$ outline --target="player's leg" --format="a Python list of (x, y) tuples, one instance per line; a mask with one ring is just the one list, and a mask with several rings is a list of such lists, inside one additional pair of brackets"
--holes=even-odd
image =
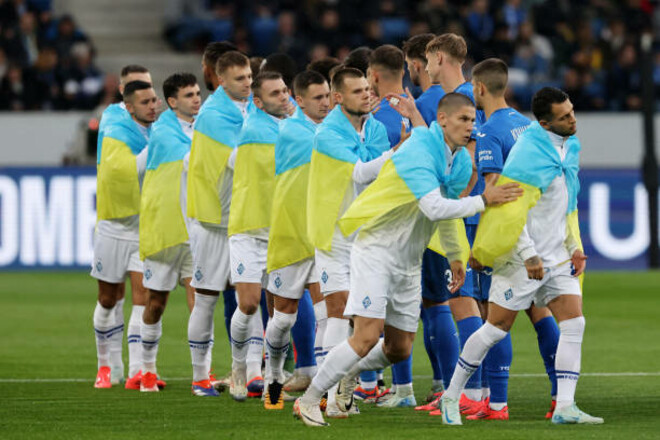
[(125, 282), (119, 283), (119, 290), (116, 304), (114, 308), (114, 326), (117, 330), (110, 338), (110, 353), (111, 375), (111, 382), (114, 386), (124, 381), (124, 368), (122, 352), (123, 350), (124, 323)]
[(555, 320), (550, 311), (547, 307), (539, 307), (532, 305), (526, 312), (536, 331), (539, 349), (551, 386), (551, 402), (550, 409), (546, 415), (547, 419), (551, 418), (556, 404), (557, 386), (557, 382), (555, 366), (555, 359), (559, 337), (559, 328)]
[(140, 268), (129, 272), (129, 276), (131, 287), (132, 304), (131, 314), (129, 319), (127, 340), (129, 361), (129, 366), (128, 371), (129, 377), (126, 382), (125, 387), (127, 389), (139, 390), (141, 381), (142, 355), (141, 330), (142, 318), (147, 300), (147, 292), (143, 285), (143, 279), (142, 264), (140, 261)]
[(308, 387), (312, 377), (314, 376), (317, 367), (314, 354), (314, 345), (316, 321), (315, 321), (313, 304), (309, 293), (305, 292), (299, 301), (296, 321), (291, 330), (291, 336), (296, 349), (296, 356), (295, 369), (293, 374), (287, 381), (285, 388), (288, 391), (293, 391), (302, 392)]
[(320, 285), (318, 281), (307, 286), (312, 300), (316, 324), (315, 338), (314, 343), (315, 359), (318, 369), (322, 364), (326, 354), (323, 349), (323, 342), (327, 326), (328, 314), (325, 299), (320, 290)]
[[(213, 320), (215, 308), (219, 297), (219, 292), (206, 289), (196, 288), (194, 294), (195, 299), (193, 309), (190, 315), (188, 326), (188, 339), (191, 355), (193, 374), (193, 394), (201, 396), (214, 395), (217, 393), (212, 393), (206, 383), (208, 380), (210, 385), (209, 353), (212, 349), (213, 333)], [(196, 387), (200, 387), (199, 393), (195, 393)]]
[(263, 346), (263, 336), (261, 316), (257, 313), (262, 295), (262, 288), (261, 283), (236, 282), (236, 286), (238, 303), (232, 319), (231, 327), (232, 349), (232, 388), (231, 393), (235, 400), (244, 400), (247, 396), (247, 360), (249, 345), (253, 343)]

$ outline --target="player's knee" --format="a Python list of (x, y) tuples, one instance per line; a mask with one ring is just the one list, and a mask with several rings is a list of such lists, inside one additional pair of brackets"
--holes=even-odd
[(411, 344), (403, 341), (392, 343), (394, 342), (384, 343), (384, 351), (386, 356), (392, 363), (396, 363), (405, 360), (410, 356), (411, 350)]
[(110, 309), (116, 306), (116, 301), (117, 301), (115, 297), (111, 295), (99, 295), (98, 301), (101, 306), (106, 309)]
[(559, 322), (558, 326), (560, 330), (561, 338), (568, 342), (581, 343), (583, 338), (586, 322), (584, 316), (580, 316), (573, 318), (569, 319)]
[(297, 316), (295, 313), (291, 314), (275, 310), (272, 319), (273, 320), (272, 325), (279, 330), (283, 332), (289, 332), (294, 325), (296, 321)]
[(256, 313), (258, 309), (259, 304), (257, 303), (253, 303), (249, 302), (251, 303), (245, 303), (239, 304), (239, 309), (246, 315), (252, 315)]
[(350, 345), (359, 356), (362, 357), (366, 356), (377, 343), (379, 339), (379, 335), (362, 335), (358, 336), (354, 334), (350, 339)]

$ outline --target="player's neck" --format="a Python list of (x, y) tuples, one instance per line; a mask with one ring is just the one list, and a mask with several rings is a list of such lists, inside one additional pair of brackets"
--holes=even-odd
[(135, 115), (131, 115), (133, 120), (139, 125), (143, 127), (148, 128), (150, 127), (152, 123), (138, 119)]
[(350, 123), (356, 131), (356, 132), (360, 133), (364, 124), (366, 120), (366, 114), (358, 114), (348, 111), (342, 104), (341, 110), (345, 116), (346, 116)]
[(395, 94), (400, 95), (404, 93), (404, 90), (401, 81), (390, 81), (392, 82), (385, 81), (381, 81), (378, 85), (379, 99), (382, 99), (389, 94)]
[(188, 115), (175, 110), (175, 113), (178, 119), (179, 119), (186, 122), (191, 123), (194, 121), (194, 117), (192, 115)]
[(486, 119), (489, 119), (494, 112), (501, 109), (508, 108), (508, 104), (503, 96), (499, 97), (492, 97), (488, 99), (483, 102), (483, 109)]
[(452, 92), (462, 84), (465, 83), (465, 79), (461, 70), (460, 66), (456, 69), (448, 69), (443, 80), (441, 84), (445, 92), (448, 93)]
[(424, 72), (424, 73), (419, 75), (419, 85), (423, 92), (427, 90), (433, 85), (428, 74), (429, 73)]

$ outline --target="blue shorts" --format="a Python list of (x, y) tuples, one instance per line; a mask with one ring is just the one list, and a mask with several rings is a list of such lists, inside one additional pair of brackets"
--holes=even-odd
[[(468, 264), (466, 275), (466, 279), (464, 284), (459, 291), (453, 294), (449, 292), (448, 285), (451, 280), (451, 271), (449, 261), (444, 257), (427, 248), (423, 256), (422, 269), (422, 298), (438, 303), (447, 301), (451, 298), (461, 297), (459, 296), (471, 297), (478, 301), (487, 301), (490, 288), (491, 278), (491, 271), (485, 272), (477, 272), (472, 270)], [(466, 225), (466, 231), (468, 240), (471, 247), (476, 233), (476, 225)]]

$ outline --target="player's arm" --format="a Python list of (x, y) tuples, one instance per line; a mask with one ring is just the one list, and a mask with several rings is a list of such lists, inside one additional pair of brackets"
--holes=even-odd
[(461, 260), (462, 249), (459, 243), (459, 239), (455, 223), (448, 221), (441, 221), (437, 223), (438, 231), (442, 245), (446, 253), (445, 256), (450, 263), (450, 267), (452, 274), (452, 280), (449, 286), (450, 293), (454, 293), (461, 288), (465, 281), (465, 262)]
[(465, 147), (469, 153), (471, 159), (472, 165), (472, 174), (467, 186), (464, 191), (460, 195), (460, 197), (465, 197), (469, 195), (476, 184), (478, 180), (478, 176), (477, 165), (475, 158), (476, 150), (476, 141), (472, 138), (466, 145)]
[(586, 267), (586, 263), (587, 257), (584, 253), (580, 248), (578, 239), (580, 238), (574, 235), (576, 231), (571, 228), (567, 228), (568, 230), (567, 236), (564, 242), (566, 248), (571, 256), (571, 261), (573, 265), (574, 271), (573, 275), (577, 277), (581, 275), (585, 271)]
[(419, 127), (421, 126), (426, 127), (427, 125), (417, 107), (410, 91), (407, 87), (406, 90), (406, 96), (389, 93), (386, 97), (390, 104), (390, 106), (402, 116), (409, 119), (411, 122), (412, 127)]
[(524, 262), (528, 274), (528, 278), (531, 279), (541, 280), (544, 275), (543, 263), (535, 247), (535, 244), (529, 235), (527, 225), (525, 225), (519, 237), (514, 250), (517, 254)]
[(355, 165), (352, 177), (356, 183), (364, 185), (369, 184), (375, 180), (383, 165), (393, 154), (395, 150), (391, 149), (386, 151), (380, 156), (377, 158), (367, 162), (362, 162), (359, 158)]

